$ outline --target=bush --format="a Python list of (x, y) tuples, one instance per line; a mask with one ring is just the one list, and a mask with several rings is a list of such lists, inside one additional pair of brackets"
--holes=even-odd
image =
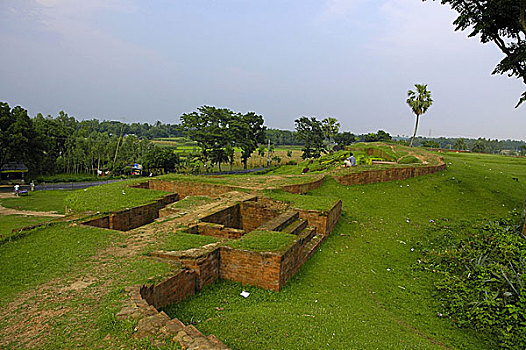
[(425, 268), (441, 275), (440, 279), (436, 286), (444, 303), (443, 315), (450, 317), (459, 327), (469, 327), (489, 334), (496, 339), (502, 348), (526, 348), (526, 291), (524, 287), (526, 270), (526, 241), (520, 234), (518, 222), (519, 214), (514, 211), (511, 217), (472, 228), (461, 228), (459, 236), (457, 230), (446, 226), (442, 228), (444, 240), (440, 249), (434, 249), (429, 252), (424, 263)]
[(404, 157), (397, 162), (400, 164), (410, 164), (421, 163), (421, 161), (417, 158), (413, 156), (409, 155)]
[(288, 165), (297, 165), (297, 162), (294, 160), (290, 160), (285, 164)]

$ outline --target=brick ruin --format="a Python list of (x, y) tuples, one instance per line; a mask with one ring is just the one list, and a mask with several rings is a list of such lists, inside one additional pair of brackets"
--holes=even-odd
[[(298, 237), (282, 251), (255, 251), (224, 246), (220, 242), (182, 251), (156, 251), (151, 253), (151, 257), (179, 262), (182, 267), (176, 274), (158, 284), (129, 287), (130, 298), (116, 317), (123, 318), (131, 317), (138, 320), (137, 336), (142, 337), (162, 332), (181, 333), (178, 339), (184, 346), (184, 333), (189, 341), (194, 342), (198, 339), (210, 348), (227, 348), (216, 337), (204, 337), (194, 326), (186, 326), (176, 319), (171, 319), (159, 309), (187, 298), (219, 279), (224, 279), (257, 286), (278, 292), (312, 255), (328, 236), (341, 216), (342, 202), (338, 201), (327, 211), (308, 210), (293, 208), (287, 204), (249, 193), (236, 191), (236, 187), (201, 183), (152, 180), (135, 186), (140, 188), (162, 190), (171, 193), (152, 203), (85, 220), (82, 224), (123, 231), (131, 230), (155, 221), (167, 232), (183, 231), (187, 233), (217, 237), (223, 240), (237, 240), (253, 230), (289, 233)], [(188, 196), (206, 196), (215, 200), (194, 208), (181, 210), (176, 204)], [(305, 184), (305, 189), (320, 186), (323, 181), (317, 180), (315, 184)], [(304, 188), (291, 188), (291, 192), (300, 193)]]
[[(132, 286), (128, 290), (130, 297), (125, 303), (123, 309), (116, 315), (118, 319), (129, 318), (137, 320), (136, 336), (141, 337), (159, 334), (175, 335), (174, 340), (179, 342), (184, 348), (228, 349), (215, 335), (204, 336), (192, 325), (186, 326), (176, 318), (172, 319), (159, 309), (181, 301), (220, 279), (224, 279), (249, 284), (278, 292), (323, 243), (337, 224), (342, 212), (342, 201), (338, 201), (327, 211), (308, 210), (293, 208), (286, 204), (245, 192), (237, 192), (239, 187), (193, 182), (153, 180), (135, 186), (141, 188), (171, 192), (156, 202), (88, 220), (84, 224), (125, 231), (136, 228), (156, 220), (169, 231), (181, 230), (191, 234), (206, 235), (228, 240), (235, 240), (254, 230), (289, 233), (298, 236), (284, 251), (256, 251), (234, 248), (217, 243), (209, 244), (202, 247), (183, 251), (158, 251), (150, 253), (152, 257), (179, 262), (182, 267), (175, 275), (157, 284)], [(435, 166), (413, 167), (369, 171), (333, 177), (341, 184), (346, 185), (398, 180), (434, 173), (445, 169), (445, 163)], [(217, 197), (215, 202), (199, 206), (193, 210), (181, 210), (177, 208), (177, 202), (189, 196)], [(281, 187), (286, 191), (299, 194), (318, 188), (323, 184), (324, 176), (310, 183)]]

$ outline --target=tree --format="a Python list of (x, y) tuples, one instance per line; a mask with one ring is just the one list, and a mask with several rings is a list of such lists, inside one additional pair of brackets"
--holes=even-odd
[(173, 151), (163, 148), (156, 146), (145, 155), (143, 164), (145, 168), (150, 170), (161, 169), (165, 173), (176, 169), (176, 168), (180, 163), (180, 159), (178, 154)]
[(325, 152), (324, 143), (323, 145), (324, 137), (324, 133), (322, 127), (322, 123), (314, 117), (309, 118), (305, 117), (301, 117), (295, 121), (297, 134), (297, 138), (304, 141), (305, 143), (304, 147), (302, 148), (303, 152), (302, 157), (304, 159), (312, 157), (315, 158), (319, 158), (322, 152)]
[(472, 147), (471, 150), (473, 152), (482, 153), (486, 153), (487, 151), (487, 141), (483, 139), (479, 138)]
[(356, 141), (356, 138), (354, 134), (346, 131), (346, 132), (339, 133), (334, 136), (334, 139), (337, 144), (341, 147), (349, 146), (350, 145)]
[(8, 104), (4, 102), (0, 102), (0, 166), (10, 161), (24, 161), (30, 170), (34, 169), (42, 154), (42, 148), (38, 141), (37, 136), (32, 121), (29, 117), (26, 110), (19, 106), (15, 107), (11, 109)]
[(378, 135), (375, 133), (367, 133), (369, 134), (365, 134), (363, 138), (364, 142), (374, 142), (378, 141)]
[(440, 148), (440, 144), (437, 142), (433, 140), (423, 140), (422, 142), (422, 146), (428, 148)]
[(233, 116), (231, 126), (233, 130), (232, 134), (234, 135), (234, 142), (241, 150), (241, 158), (244, 168), (247, 169), (247, 162), (251, 155), (257, 148), (258, 144), (264, 142), (265, 138), (265, 126), (263, 126), (264, 120), (262, 116), (258, 115), (253, 112), (250, 112), (243, 115), (239, 113)]
[(430, 91), (427, 90), (427, 85), (421, 84), (415, 84), (416, 91), (408, 90), (408, 98), (406, 101), (412, 110), (416, 117), (416, 122), (415, 127), (414, 134), (411, 139), (409, 146), (412, 147), (413, 142), (417, 132), (418, 124), (420, 115), (424, 114), (432, 104), (433, 102)]
[(328, 144), (332, 143), (331, 142), (331, 141), (338, 132), (340, 127), (340, 124), (337, 119), (332, 117), (330, 117), (323, 119), (321, 123), (323, 131), (325, 137), (328, 141)]
[(392, 140), (392, 138), (390, 134), (382, 130), (378, 130), (377, 135), (378, 141), (383, 142), (393, 141)]
[[(480, 35), (480, 41), (483, 43), (493, 42), (502, 52), (505, 56), (498, 64), (491, 74), (507, 74), (511, 77), (515, 76), (526, 84), (526, 0), (440, 0), (443, 5), (447, 4), (460, 15), (452, 22), (456, 26), (455, 30), (471, 30), (467, 37), (472, 37)], [(526, 91), (521, 96), (516, 106), (517, 107), (526, 100)]]
[(465, 150), (467, 147), (464, 139), (463, 138), (459, 138), (454, 142), (453, 147), (456, 150)]
[(201, 149), (201, 156), (203, 161), (205, 173), (207, 170), (208, 162), (210, 153), (215, 150), (221, 149), (227, 145), (233, 135), (228, 132), (229, 124), (233, 118), (233, 112), (229, 109), (206, 106), (202, 106), (197, 109), (199, 111), (181, 115), (182, 124), (181, 124), (189, 138), (196, 142)]

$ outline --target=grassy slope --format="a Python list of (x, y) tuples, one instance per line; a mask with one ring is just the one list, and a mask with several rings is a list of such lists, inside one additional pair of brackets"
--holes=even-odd
[(48, 191), (40, 191), (30, 192), (28, 196), (24, 196), (0, 199), (0, 204), (7, 208), (13, 208), (21, 210), (46, 211), (55, 211), (63, 214), (65, 209), (64, 201), (66, 197), (72, 193), (72, 191), (66, 190), (50, 190)]
[[(287, 349), (325, 348), (336, 349), (398, 349), (402, 348), (425, 349), (440, 349), (445, 347), (477, 349), (490, 349), (494, 346), (480, 335), (456, 328), (448, 319), (436, 317), (439, 306), (433, 298), (433, 274), (414, 267), (422, 254), (419, 247), (425, 242), (433, 219), (444, 218), (455, 221), (466, 220), (478, 220), (503, 216), (510, 210), (521, 206), (526, 189), (526, 160), (484, 155), (459, 154), (445, 156), (450, 168), (443, 173), (403, 181), (362, 186), (344, 187), (331, 180), (310, 195), (300, 197), (304, 202), (306, 197), (315, 203), (318, 198), (341, 198), (343, 202), (343, 216), (333, 233), (321, 248), (278, 294), (229, 282), (220, 282), (175, 307), (175, 313), (187, 323), (192, 319), (203, 332), (215, 334), (234, 349), (259, 349), (264, 348)], [(243, 288), (253, 293), (246, 300), (238, 295)], [(519, 182), (513, 181), (511, 177), (519, 177)]]
[[(33, 299), (45, 301), (40, 303), (25, 299), (25, 303), (35, 308), (34, 315), (59, 310), (67, 310), (63, 314), (59, 312), (49, 322), (51, 332), (42, 338), (37, 331), (33, 332), (29, 329), (35, 325), (28, 321), (21, 322), (16, 312), (0, 320), (0, 331), (15, 321), (20, 331), (39, 338), (39, 349), (68, 349), (119, 348), (121, 345), (128, 349), (154, 349), (147, 339), (133, 339), (133, 335), (136, 322), (115, 320), (115, 313), (122, 308), (121, 301), (128, 297), (123, 287), (137, 284), (155, 283), (173, 274), (174, 267), (168, 263), (132, 256), (110, 255), (105, 257), (97, 256), (101, 249), (109, 247), (123, 247), (126, 235), (115, 231), (79, 226), (68, 227), (64, 224), (56, 224), (51, 227), (36, 230), (23, 238), (0, 246), (0, 256), (2, 260), (0, 267), (0, 307), (24, 292), (35, 293)], [(86, 276), (95, 276), (94, 283), (80, 291), (63, 289), (75, 281), (86, 281)], [(15, 341), (1, 348), (12, 349), (26, 348), (26, 346)], [(177, 343), (166, 349), (180, 349)], [(101, 288), (107, 292), (99, 297)]]
[(12, 230), (34, 225), (46, 222), (51, 220), (54, 218), (50, 217), (27, 216), (21, 215), (0, 215), (0, 240), (3, 238), (8, 237), (12, 235)]
[(80, 266), (81, 262), (95, 253), (97, 249), (107, 244), (117, 233), (112, 231), (86, 227), (69, 227), (65, 224), (56, 224), (49, 227), (36, 230), (22, 239), (4, 244), (0, 248), (0, 255), (2, 259), (0, 266), (0, 305), (10, 301), (14, 295), (25, 290), (67, 273)]

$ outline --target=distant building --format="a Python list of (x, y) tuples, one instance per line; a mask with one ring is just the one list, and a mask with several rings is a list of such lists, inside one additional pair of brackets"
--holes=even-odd
[(26, 176), (28, 172), (28, 169), (23, 162), (9, 162), (9, 163), (2, 165), (0, 169), (0, 176), (1, 180), (5, 180), (9, 181), (16, 180), (20, 180), (24, 181)]

